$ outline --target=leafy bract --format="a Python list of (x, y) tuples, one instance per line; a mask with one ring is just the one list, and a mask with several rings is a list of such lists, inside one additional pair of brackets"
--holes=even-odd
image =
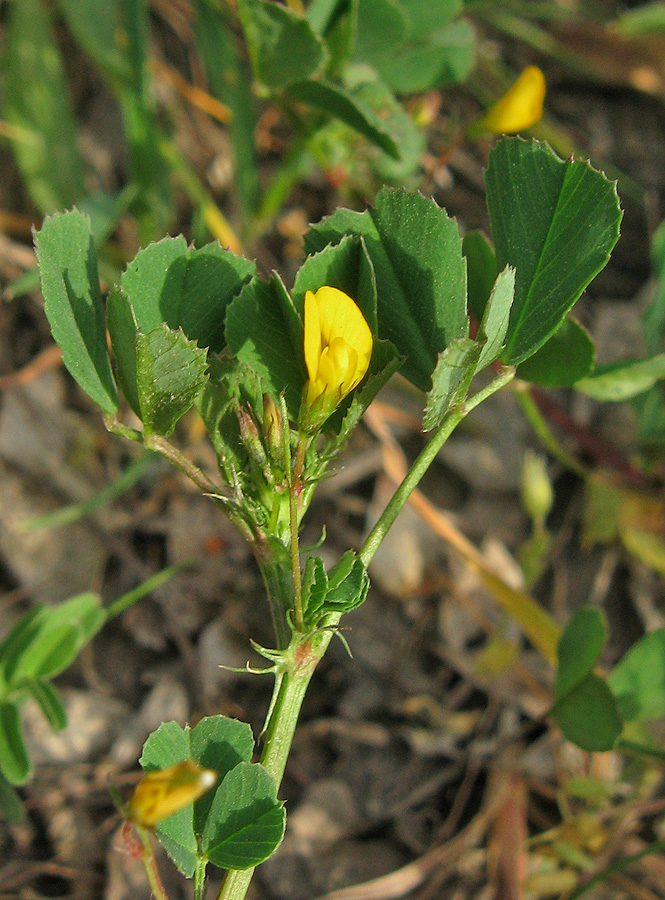
[(121, 277), (121, 287), (131, 304), (138, 327), (145, 335), (165, 322), (172, 330), (180, 328), (189, 339), (218, 353), (224, 348), (224, 323), (226, 310), (229, 304), (256, 272), (254, 263), (222, 248), (216, 241), (198, 250), (189, 246), (182, 235), (175, 238), (168, 237), (150, 245), (138, 253)]
[(303, 326), (292, 300), (278, 275), (274, 274), (270, 282), (266, 283), (257, 277), (247, 284), (228, 308), (226, 320), (226, 338), (231, 353), (258, 373), (265, 384), (265, 388), (276, 398), (283, 392), (286, 398), (289, 412), (296, 418), (299, 406), (302, 390), (306, 380), (303, 346)]
[(315, 293), (322, 286), (334, 287), (345, 292), (358, 306), (373, 333), (377, 333), (377, 294), (376, 281), (372, 264), (367, 252), (363, 238), (357, 235), (349, 235), (336, 244), (330, 244), (322, 250), (307, 257), (296, 275), (292, 292), (293, 304), (302, 317), (305, 293), (309, 290)]
[(327, 56), (324, 44), (314, 31), (308, 21), (287, 8), (269, 0), (238, 0), (238, 9), (256, 79), (271, 89), (281, 88), (294, 82), (308, 78), (318, 73), (323, 66)]
[(547, 145), (508, 137), (499, 142), (491, 153), (486, 176), (487, 199), (498, 268), (511, 264), (517, 271), (515, 295), (503, 360), (510, 364), (520, 363), (536, 352), (556, 330), (588, 284), (605, 265), (618, 238), (621, 215), (615, 185), (583, 161), (561, 161)]
[(173, 331), (165, 323), (146, 334), (139, 333), (136, 342), (136, 381), (141, 417), (147, 434), (170, 435), (178, 421), (191, 407), (207, 381), (207, 352), (185, 337), (181, 330)]
[(56, 214), (44, 220), (41, 230), (35, 233), (35, 245), (40, 268), (42, 288), (46, 313), (54, 338), (61, 348), (65, 365), (84, 391), (108, 414), (118, 410), (118, 395), (111, 368), (106, 338), (106, 332), (97, 265), (97, 258), (88, 218), (76, 210), (61, 214)]
[(476, 372), (495, 361), (500, 356), (504, 346), (504, 342), (508, 327), (511, 307), (514, 299), (515, 275), (515, 270), (508, 266), (498, 274), (484, 309), (479, 331), (479, 338), (484, 341), (476, 367)]
[(430, 390), (431, 376), (438, 356), (449, 342), (468, 335), (468, 320), (466, 312), (466, 267), (461, 251), (461, 242), (456, 223), (432, 201), (417, 193), (385, 189), (378, 194), (373, 207), (362, 213), (342, 209), (313, 227), (304, 240), (308, 252), (316, 252), (330, 243), (337, 243), (347, 234), (361, 234), (374, 269), (377, 284), (379, 336), (390, 340), (405, 359), (401, 372), (421, 390)]
[(478, 365), (482, 348), (482, 344), (469, 338), (460, 338), (449, 343), (439, 356), (432, 377), (432, 389), (428, 392), (423, 421), (423, 430), (429, 431), (438, 427), (451, 409), (461, 403), (466, 396), (474, 373)]

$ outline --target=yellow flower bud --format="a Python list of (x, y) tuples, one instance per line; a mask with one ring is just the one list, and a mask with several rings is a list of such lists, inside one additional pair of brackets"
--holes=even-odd
[(192, 760), (186, 760), (165, 769), (149, 772), (142, 777), (128, 803), (129, 818), (138, 824), (151, 829), (161, 821), (196, 800), (208, 791), (217, 781), (217, 772), (201, 766)]
[(529, 66), (521, 74), (504, 96), (493, 106), (488, 111), (472, 129), (473, 132), (483, 130), (498, 134), (513, 134), (529, 129), (541, 119), (546, 89), (545, 79), (541, 70), (535, 66)]
[(325, 286), (314, 292), (306, 291), (304, 306), (304, 356), (309, 379), (305, 388), (305, 426), (318, 427), (327, 419), (344, 397), (357, 387), (367, 372), (372, 354), (373, 338), (370, 328), (357, 305), (347, 294), (336, 288)]

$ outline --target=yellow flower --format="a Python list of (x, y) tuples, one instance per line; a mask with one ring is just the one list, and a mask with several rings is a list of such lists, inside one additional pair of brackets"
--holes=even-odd
[(151, 828), (164, 819), (183, 808), (203, 795), (214, 785), (218, 777), (216, 772), (205, 768), (190, 759), (162, 770), (149, 772), (142, 777), (128, 803), (129, 818), (140, 825)]
[(541, 119), (546, 88), (544, 75), (538, 67), (529, 66), (521, 74), (504, 96), (493, 106), (488, 111), (472, 129), (489, 131), (496, 134), (513, 134), (530, 128)]
[(320, 427), (344, 397), (354, 390), (366, 374), (370, 362), (373, 345), (372, 333), (358, 306), (346, 293), (334, 287), (324, 286), (313, 292), (307, 290), (304, 302), (304, 357), (309, 378), (305, 390), (304, 406), (314, 414), (306, 418), (312, 427)]

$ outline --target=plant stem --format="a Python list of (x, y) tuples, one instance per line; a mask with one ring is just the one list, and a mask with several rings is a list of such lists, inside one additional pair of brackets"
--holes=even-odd
[(524, 415), (545, 448), (567, 468), (582, 478), (586, 478), (587, 473), (583, 465), (564, 448), (554, 434), (535, 402), (527, 384), (523, 383), (515, 383), (514, 388)]
[(204, 900), (204, 896), (206, 875), (207, 861), (198, 857), (194, 877), (194, 900)]
[[(312, 676), (318, 663), (323, 656), (332, 638), (337, 621), (333, 621), (327, 629), (311, 635), (294, 633), (289, 650), (290, 663), (284, 668), (280, 685), (265, 728), (265, 743), (260, 762), (275, 781), (278, 789), (281, 784), (302, 704)], [(500, 371), (496, 378), (466, 402), (450, 411), (405, 478), (367, 539), (359, 555), (364, 565), (368, 565), (400, 510), (449, 436), (462, 419), (477, 405), (514, 378), (514, 369), (507, 368)], [(253, 875), (253, 869), (228, 871), (217, 900), (244, 900)], [(289, 479), (289, 486), (294, 502), (293, 508), (297, 511), (296, 482), (295, 473), (300, 471), (298, 467), (304, 442), (300, 438), (295, 471), (291, 467), (290, 445), (285, 441), (285, 461)], [(297, 520), (295, 530), (291, 527), (292, 561), (300, 578), (299, 559), (293, 562), (293, 547), (297, 548)]]
[(222, 493), (220, 486), (215, 484), (207, 475), (189, 460), (175, 447), (159, 435), (144, 435), (144, 443), (146, 448), (160, 454), (194, 482), (203, 493), (218, 495)]
[[(284, 671), (277, 697), (273, 706), (266, 726), (264, 747), (260, 762), (275, 781), (278, 789), (281, 783), (304, 697), (317, 664), (324, 654), (335, 631), (330, 629), (306, 638), (298, 635), (293, 652), (293, 665)], [(254, 869), (228, 870), (217, 900), (243, 900), (246, 894), (253, 875)]]
[(481, 402), (509, 382), (514, 376), (514, 368), (507, 368), (502, 370), (496, 378), (464, 403), (450, 410), (437, 430), (415, 461), (404, 479), (387, 505), (379, 519), (365, 541), (358, 555), (364, 565), (368, 566), (389, 529), (411, 494), (453, 431), (466, 415)]
[(108, 606), (105, 611), (106, 621), (119, 616), (141, 599), (167, 582), (186, 569), (194, 567), (198, 562), (194, 559), (189, 559), (172, 565), (161, 570), (133, 589), (123, 595)]
[(141, 826), (135, 825), (136, 830), (143, 846), (143, 850), (142, 859), (150, 885), (155, 900), (169, 900), (168, 896), (162, 883), (151, 842), (149, 832)]

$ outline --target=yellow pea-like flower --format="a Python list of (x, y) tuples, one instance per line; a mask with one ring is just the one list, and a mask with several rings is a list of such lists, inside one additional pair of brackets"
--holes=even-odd
[(530, 66), (525, 69), (507, 92), (471, 129), (473, 133), (484, 130), (497, 134), (514, 134), (530, 128), (541, 119), (546, 89), (545, 77), (537, 66)]
[(307, 291), (304, 302), (304, 357), (309, 378), (305, 389), (304, 404), (306, 421), (314, 427), (320, 427), (341, 401), (345, 397), (358, 386), (366, 374), (372, 354), (373, 338), (370, 328), (357, 305), (346, 293), (334, 287), (324, 286), (315, 292)]
[(216, 783), (218, 775), (215, 771), (205, 768), (190, 759), (164, 769), (146, 773), (138, 783), (133, 794), (128, 803), (129, 818), (138, 824), (151, 829), (162, 820), (183, 808), (203, 795)]

